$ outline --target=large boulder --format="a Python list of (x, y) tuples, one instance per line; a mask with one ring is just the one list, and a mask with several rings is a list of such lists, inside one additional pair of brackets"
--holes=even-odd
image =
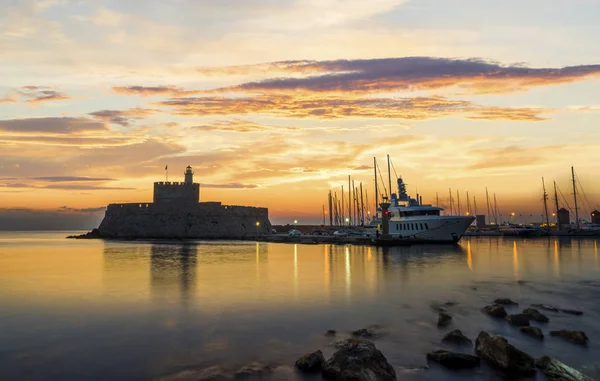
[(235, 374), (235, 379), (247, 379), (258, 378), (262, 377), (271, 372), (271, 367), (257, 362), (253, 362), (244, 366), (238, 370)]
[(493, 304), (491, 305), (485, 306), (482, 311), (487, 314), (493, 317), (500, 318), (505, 318), (507, 315), (507, 313), (503, 306), (499, 304)]
[(586, 345), (589, 340), (584, 331), (579, 331), (559, 330), (561, 331), (551, 331), (550, 334), (551, 336), (555, 336), (563, 338), (574, 344), (582, 345)]
[(537, 321), (535, 322), (545, 323), (549, 322), (549, 318), (543, 314), (538, 311), (537, 309), (531, 308), (526, 308), (522, 313), (522, 314), (527, 316), (532, 320)]
[(542, 339), (543, 341), (544, 337), (543, 333), (540, 328), (529, 326), (525, 326), (523, 327), (519, 327), (519, 329), (523, 334), (534, 337), (538, 339)]
[(536, 371), (535, 362), (534, 358), (512, 346), (508, 342), (504, 337), (500, 336), (491, 335), (486, 332), (481, 332), (476, 340), (475, 349), (478, 356), (488, 362), (493, 366), (501, 370), (511, 377), (526, 377), (533, 376)]
[(519, 304), (515, 302), (508, 298), (499, 298), (494, 301), (494, 304), (505, 305), (517, 305)]
[(384, 355), (369, 341), (353, 339), (348, 339), (343, 342), (339, 342), (337, 346), (339, 348), (323, 366), (322, 374), (325, 379), (339, 381), (387, 381), (396, 380), (396, 374), (394, 369), (387, 361)]
[(545, 356), (537, 360), (536, 364), (539, 369), (545, 374), (549, 381), (593, 381), (593, 380), (580, 372), (568, 366), (557, 360), (551, 358), (547, 356)]
[(305, 354), (298, 359), (295, 364), (296, 368), (305, 373), (316, 373), (321, 371), (324, 363), (325, 363), (325, 359), (322, 352), (319, 350), (312, 353)]
[(516, 327), (522, 327), (529, 326), (530, 324), (530, 318), (528, 315), (522, 314), (513, 314), (515, 315), (510, 315), (506, 318), (509, 323), (510, 324)]
[(438, 318), (438, 324), (437, 322), (438, 327), (444, 327), (448, 326), (451, 322), (452, 320), (452, 316), (444, 312), (440, 312)]
[(448, 333), (442, 338), (442, 342), (449, 343), (453, 343), (459, 345), (472, 345), (472, 341), (465, 336), (461, 331), (457, 329), (452, 331)]
[(467, 369), (476, 367), (480, 365), (480, 360), (478, 357), (466, 354), (456, 353), (446, 351), (442, 350), (436, 350), (438, 351), (431, 352), (427, 354), (427, 359), (438, 363), (448, 368), (453, 369)]

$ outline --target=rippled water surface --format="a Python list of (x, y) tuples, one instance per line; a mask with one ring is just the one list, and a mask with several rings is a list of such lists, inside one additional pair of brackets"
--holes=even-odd
[[(383, 326), (386, 334), (374, 341), (403, 380), (456, 380), (498, 378), (486, 366), (474, 371), (454, 373), (432, 365), (426, 370), (425, 352), (446, 347), (439, 342), (444, 333), (457, 327), (473, 340), (482, 329), (505, 336), (516, 346), (534, 356), (547, 354), (600, 379), (600, 269), (598, 241), (545, 239), (525, 240), (494, 238), (464, 239), (459, 246), (423, 246), (387, 248), (323, 245), (293, 245), (249, 242), (123, 242), (92, 240), (64, 240), (65, 232), (39, 233), (0, 233), (0, 380), (150, 380), (187, 368), (217, 365), (234, 370), (251, 361), (259, 361), (276, 367), (270, 380), (303, 380), (293, 367), (294, 360), (303, 353), (321, 349), (327, 358), (334, 352), (323, 332), (335, 328), (340, 338), (349, 337), (349, 331), (375, 324)], [(514, 313), (532, 303), (545, 303), (585, 311), (581, 317), (549, 312), (550, 323), (540, 327), (546, 332), (557, 328), (584, 330), (590, 339), (588, 347), (579, 347), (549, 336), (542, 343), (524, 336), (504, 322), (492, 320), (478, 310), (498, 297), (508, 297), (521, 303)], [(446, 308), (455, 319), (449, 329), (438, 329), (436, 306), (450, 301), (457, 304)]]

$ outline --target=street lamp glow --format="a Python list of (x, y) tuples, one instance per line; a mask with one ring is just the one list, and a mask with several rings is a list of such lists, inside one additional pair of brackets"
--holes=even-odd
[(511, 216), (515, 216), (515, 213), (513, 212), (512, 211)]
[(299, 222), (296, 220), (294, 220), (294, 224), (297, 224)]
[(347, 216), (345, 219), (346, 222), (349, 222), (349, 218)]
[(257, 221), (256, 224), (257, 227), (260, 226), (260, 222)]

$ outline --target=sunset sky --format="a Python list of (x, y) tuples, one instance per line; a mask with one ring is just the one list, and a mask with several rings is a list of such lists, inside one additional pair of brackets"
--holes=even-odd
[(152, 201), (152, 182), (165, 180), (165, 165), (169, 166), (169, 180), (182, 181), (186, 165), (193, 166), (203, 201), (268, 207), (272, 223), (318, 223), (330, 189), (339, 193), (349, 174), (364, 186), (373, 200), (372, 158), (378, 156), (385, 174), (384, 156), (390, 153), (396, 172), (403, 177), (411, 194), (420, 193), (426, 202), (434, 202), (439, 191), (441, 207), (448, 203), (448, 188), (475, 196), (483, 211), (486, 187), (497, 196), (501, 214), (541, 215), (542, 175), (551, 189), (554, 179), (571, 204), (570, 167), (575, 166), (585, 197), (582, 207), (587, 214), (600, 203), (600, 0), (368, 0), (139, 0), (115, 1), (59, 0), (0, 0), (0, 227), (93, 227), (103, 215), (103, 207), (109, 203)]

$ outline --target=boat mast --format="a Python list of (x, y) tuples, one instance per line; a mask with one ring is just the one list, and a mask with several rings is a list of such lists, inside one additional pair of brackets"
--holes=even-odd
[(489, 224), (491, 225), (490, 207), (489, 196), (488, 189), (486, 186), (486, 191), (487, 209), (487, 215)]
[(356, 197), (357, 199), (355, 184), (354, 180), (352, 180), (352, 195), (353, 193), (352, 202), (352, 214), (354, 219), (353, 221), (353, 225), (356, 225), (357, 208), (356, 207)]
[(498, 225), (498, 211), (497, 204), (496, 195), (494, 192), (494, 216), (495, 224)]
[(450, 187), (449, 190), (449, 197), (450, 211), (450, 215), (453, 215), (453, 209), (452, 196), (452, 192)]
[(350, 225), (352, 220), (352, 192), (351, 181), (351, 177), (349, 174), (348, 179), (348, 225)]
[(460, 201), (460, 197), (459, 190), (457, 190), (457, 201), (458, 211), (458, 215), (462, 215), (462, 213)]
[(467, 190), (466, 194), (467, 200), (467, 214), (469, 215), (473, 214), (471, 212), (470, 202), (469, 193)]
[(548, 198), (546, 191), (544, 178), (542, 176), (543, 192), (543, 197), (545, 213), (547, 226), (547, 230), (549, 231), (550, 229), (549, 219), (547, 202)]
[(361, 224), (364, 225), (364, 203), (363, 194), (363, 190), (362, 181), (360, 184), (360, 199), (361, 197), (360, 204), (360, 210), (361, 220)]
[(436, 207), (439, 207), (439, 196), (437, 191), (436, 194)]
[(392, 193), (393, 194), (391, 186), (391, 175), (390, 166), (390, 162), (389, 153), (387, 156), (388, 174), (388, 178), (389, 194), (390, 199), (387, 201), (390, 202), (391, 198)]
[(378, 191), (377, 172), (377, 166), (376, 157), (374, 157), (374, 168), (375, 188), (375, 214), (377, 214), (379, 195)]
[(325, 226), (325, 204), (322, 204), (322, 218), (323, 226)]
[(341, 221), (342, 221), (341, 225), (345, 225), (345, 211), (344, 194), (344, 189), (342, 184), (342, 190), (341, 195), (342, 193), (341, 204)]
[(560, 230), (560, 227), (558, 222), (559, 220), (558, 216), (559, 210), (559, 205), (557, 191), (556, 181), (554, 181), (554, 197), (556, 212), (556, 221), (557, 229)]
[(476, 201), (476, 197), (474, 195), (473, 199), (474, 209), (474, 213), (476, 216), (478, 212), (477, 207)]
[(574, 167), (572, 167), (572, 179), (575, 208), (576, 222), (576, 227), (578, 228), (580, 227), (579, 214), (579, 210), (577, 200), (577, 194), (576, 183), (575, 178)]
[(330, 189), (328, 198), (329, 214), (329, 225), (332, 226), (333, 226), (333, 220), (332, 196), (331, 191)]

